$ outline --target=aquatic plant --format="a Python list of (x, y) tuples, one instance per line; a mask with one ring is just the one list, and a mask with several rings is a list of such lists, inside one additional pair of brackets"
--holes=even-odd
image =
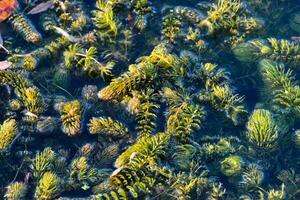
[(274, 150), (278, 147), (279, 131), (270, 111), (262, 109), (255, 109), (251, 115), (247, 123), (247, 130), (245, 134), (246, 138), (251, 146), (258, 150), (256, 151), (262, 151), (259, 153), (269, 152)]
[[(118, 157), (115, 163), (115, 166), (119, 168), (127, 164), (132, 161), (132, 159), (142, 159), (142, 162), (147, 162), (151, 160), (154, 163), (155, 159), (164, 154), (167, 146), (168, 146), (170, 137), (168, 134), (164, 133), (159, 133), (149, 138), (145, 137), (140, 138), (135, 144), (131, 146)], [(135, 158), (131, 157), (135, 155)]]
[(14, 54), (7, 59), (12, 62), (15, 67), (19, 68), (23, 68), (28, 71), (34, 71), (38, 67), (45, 61), (48, 59), (50, 59), (58, 56), (59, 52), (65, 48), (66, 48), (69, 43), (67, 39), (62, 37), (58, 37), (53, 41), (46, 45), (24, 55)]
[(272, 91), (273, 98), (273, 102), (281, 108), (287, 110), (286, 112), (293, 115), (298, 115), (300, 111), (299, 103), (300, 97), (300, 88), (296, 83), (295, 78), (293, 74), (293, 71), (289, 69), (285, 69), (284, 65), (277, 64), (267, 60), (262, 60), (259, 65), (262, 73), (263, 78), (266, 84)]
[(68, 181), (69, 186), (73, 189), (77, 189), (80, 188), (85, 189), (85, 187), (89, 187), (89, 184), (95, 184), (98, 178), (97, 175), (98, 173), (96, 168), (92, 168), (88, 165), (86, 157), (82, 156), (73, 160), (70, 171), (70, 175)]
[[(211, 200), (228, 199), (269, 199), (299, 199), (299, 177), (298, 154), (300, 143), (298, 125), (300, 117), (299, 96), (299, 48), (297, 32), (298, 8), (295, 0), (221, 0), (196, 2), (191, 0), (185, 2), (171, 1), (129, 0), (98, 0), (94, 3), (84, 1), (52, 0), (19, 1), (18, 10), (16, 0), (0, 0), (0, 17), (1, 27), (0, 46), (0, 119), (2, 123), (0, 127), (0, 199), (72, 199), (76, 198), (91, 199), (206, 199)], [(36, 30), (40, 30), (43, 38), (39, 34)]]
[(15, 92), (16, 94), (21, 100), (25, 107), (25, 116), (27, 120), (31, 122), (35, 122), (38, 118), (38, 115), (42, 113), (43, 109), (43, 102), (42, 97), (37, 88), (31, 83), (27, 80), (21, 75), (14, 72), (0, 70), (0, 84), (8, 85), (14, 88), (15, 88)]
[(14, 119), (8, 119), (4, 121), (0, 127), (0, 151), (7, 150), (12, 143), (13, 141), (16, 137), (18, 133), (17, 130), (17, 121)]
[(97, 34), (99, 37), (103, 39), (108, 38), (110, 42), (114, 42), (113, 41), (116, 37), (118, 33), (118, 26), (113, 9), (112, 5), (106, 2), (106, 0), (97, 0), (96, 5), (97, 10), (93, 11), (94, 16), (93, 20), (95, 23), (96, 28), (97, 26)]
[(166, 87), (167, 88), (163, 88), (163, 96), (166, 100), (169, 106), (167, 113), (167, 124), (166, 131), (170, 134), (174, 135), (178, 140), (184, 141), (191, 137), (193, 133), (199, 129), (202, 123), (202, 121), (205, 116), (205, 112), (203, 108), (198, 105), (194, 105), (194, 104), (191, 100), (192, 98), (187, 94), (182, 94), (178, 92)]
[(263, 172), (258, 165), (254, 164), (251, 164), (245, 168), (242, 173), (242, 179), (239, 183), (240, 188), (245, 191), (251, 191), (259, 189), (261, 185), (264, 178), (264, 174)]
[(163, 21), (163, 26), (162, 33), (163, 33), (165, 38), (172, 43), (174, 43), (179, 36), (181, 32), (181, 24), (180, 20), (172, 16), (167, 16)]
[(237, 59), (244, 62), (258, 62), (263, 59), (269, 59), (276, 62), (283, 63), (291, 67), (296, 67), (299, 63), (299, 56), (300, 48), (298, 44), (282, 39), (283, 40), (278, 40), (274, 38), (269, 38), (266, 40), (254, 39), (242, 44), (238, 45), (233, 51), (234, 54)]
[(229, 176), (235, 176), (239, 174), (241, 170), (242, 162), (240, 157), (238, 156), (233, 155), (231, 156), (230, 156), (221, 161), (220, 166), (221, 164), (221, 171), (224, 175)]
[(73, 100), (75, 101), (68, 102), (63, 105), (60, 111), (61, 112), (62, 128), (63, 132), (67, 134), (69, 136), (75, 136), (81, 133), (81, 124), (83, 109), (81, 103), (77, 100)]
[(87, 76), (91, 78), (96, 78), (100, 77), (104, 79), (108, 78), (112, 76), (112, 72), (111, 71), (114, 65), (113, 61), (106, 64), (104, 64), (100, 63), (96, 58), (97, 50), (95, 47), (90, 47), (89, 49), (85, 50), (78, 45), (79, 44), (73, 44), (75, 45), (70, 45), (67, 50), (64, 51), (64, 56), (65, 64), (67, 69), (71, 70), (74, 68), (85, 74)]
[(108, 86), (99, 91), (98, 96), (100, 99), (105, 100), (120, 99), (131, 91), (137, 90), (138, 88), (158, 84), (157, 81), (165, 79), (172, 79), (175, 73), (170, 73), (170, 70), (174, 70), (174, 68), (178, 68), (180, 65), (180, 61), (175, 55), (169, 54), (167, 48), (162, 45), (157, 45), (154, 49), (150, 55), (139, 58), (139, 64), (133, 64), (128, 67), (129, 72), (126, 72), (119, 77), (113, 79)]
[(40, 179), (35, 191), (34, 198), (38, 200), (48, 200), (55, 199), (57, 196), (59, 192), (59, 179), (55, 173), (51, 172), (46, 172)]
[(212, 188), (209, 195), (208, 199), (211, 200), (217, 200), (224, 197), (225, 193), (226, 193), (226, 189), (223, 187), (222, 183), (213, 183), (212, 186)]
[(53, 165), (56, 157), (55, 156), (55, 152), (48, 147), (41, 152), (37, 153), (32, 163), (31, 170), (32, 168), (33, 175), (38, 181), (44, 174), (45, 173), (52, 170), (53, 169)]
[(142, 137), (148, 137), (152, 135), (156, 127), (156, 121), (157, 117), (156, 113), (158, 112), (159, 105), (157, 104), (158, 96), (159, 95), (155, 94), (153, 90), (150, 89), (143, 92), (140, 94), (138, 94), (139, 102), (140, 102), (138, 106), (137, 105), (137, 110), (138, 110), (136, 115), (137, 117), (137, 123), (138, 123), (136, 128), (138, 132), (139, 138)]
[(111, 136), (116, 137), (122, 137), (128, 134), (128, 130), (123, 124), (118, 121), (116, 121), (109, 117), (107, 118), (99, 117), (101, 118), (93, 118), (91, 119), (89, 125), (88, 123), (89, 128), (89, 132), (92, 134), (98, 134)]
[(36, 43), (40, 42), (41, 38), (41, 35), (37, 31), (30, 21), (21, 13), (19, 12), (15, 12), (17, 13), (12, 14), (7, 20), (11, 25), (13, 29), (25, 39), (25, 41), (32, 43)]
[(4, 196), (7, 200), (22, 200), (26, 199), (26, 194), (28, 189), (26, 184), (22, 182), (14, 182), (7, 186), (7, 190)]

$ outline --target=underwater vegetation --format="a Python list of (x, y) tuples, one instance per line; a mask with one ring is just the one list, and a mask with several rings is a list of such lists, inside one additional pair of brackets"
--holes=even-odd
[(300, 84), (300, 7), (298, 0), (190, 0), (186, 1), (122, 0), (0, 0), (0, 199), (11, 200), (129, 200), (134, 199), (175, 200), (300, 200)]

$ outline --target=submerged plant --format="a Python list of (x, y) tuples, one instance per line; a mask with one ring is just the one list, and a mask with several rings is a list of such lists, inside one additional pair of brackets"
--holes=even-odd
[(71, 70), (74, 68), (85, 74), (87, 76), (91, 78), (96, 78), (100, 77), (104, 79), (108, 78), (112, 76), (112, 72), (111, 71), (114, 65), (113, 61), (106, 64), (104, 64), (100, 63), (96, 58), (97, 50), (95, 47), (90, 47), (89, 49), (85, 50), (78, 45), (79, 44), (73, 44), (75, 45), (70, 45), (66, 51), (64, 52), (64, 56), (65, 64), (67, 69)]
[(267, 59), (288, 65), (291, 67), (295, 67), (299, 64), (300, 56), (300, 46), (296, 43), (285, 40), (280, 40), (273, 38), (269, 38), (266, 40), (255, 39), (239, 45), (232, 51), (237, 59), (244, 62), (255, 62), (259, 61), (263, 59)]
[(247, 139), (251, 146), (255, 148), (258, 151), (263, 151), (262, 154), (264, 151), (268, 152), (275, 150), (278, 146), (279, 135), (279, 131), (270, 111), (262, 109), (257, 109), (255, 110), (254, 110), (247, 123), (247, 130), (245, 135)]
[(16, 137), (18, 133), (17, 130), (17, 123), (15, 119), (8, 119), (3, 122), (3, 123), (0, 127), (0, 150), (7, 150), (12, 143), (13, 141)]
[(41, 178), (36, 188), (35, 195), (34, 193), (34, 198), (37, 200), (50, 200), (54, 199), (58, 196), (59, 190), (59, 180), (56, 174), (52, 172), (46, 172)]
[(26, 184), (22, 182), (14, 182), (7, 186), (7, 190), (4, 196), (7, 200), (25, 200), (26, 198), (26, 194), (28, 189)]
[(53, 150), (50, 149), (52, 148), (47, 147), (41, 152), (36, 154), (36, 155), (33, 161), (32, 165), (31, 169), (32, 168), (33, 175), (36, 179), (40, 179), (43, 175), (45, 173), (53, 169), (53, 167), (55, 159), (55, 154)]
[(101, 118), (93, 118), (91, 119), (89, 125), (88, 123), (90, 133), (93, 134), (98, 134), (111, 136), (116, 137), (122, 137), (128, 134), (128, 129), (121, 123), (117, 121), (112, 120), (110, 117), (106, 118), (99, 117)]
[(224, 175), (229, 176), (235, 176), (239, 174), (241, 170), (241, 168), (242, 162), (240, 157), (232, 155), (226, 158), (220, 163), (221, 165), (221, 171)]
[(42, 113), (43, 109), (43, 102), (42, 97), (37, 88), (31, 83), (27, 80), (21, 75), (14, 72), (0, 70), (0, 84), (8, 85), (14, 88), (15, 88), (15, 92), (25, 106), (25, 116), (29, 122), (36, 122), (38, 118), (38, 115)]
[(98, 28), (97, 33), (100, 37), (104, 39), (107, 38), (112, 42), (116, 37), (118, 33), (118, 25), (116, 21), (115, 15), (113, 10), (113, 6), (110, 4), (105, 0), (97, 0), (96, 5), (97, 10), (94, 11), (94, 16), (93, 21), (95, 22), (95, 26)]
[(67, 134), (69, 136), (74, 136), (80, 134), (81, 130), (81, 123), (83, 111), (82, 106), (79, 101), (75, 100), (70, 102), (69, 102), (62, 106), (61, 111), (62, 128), (63, 132)]

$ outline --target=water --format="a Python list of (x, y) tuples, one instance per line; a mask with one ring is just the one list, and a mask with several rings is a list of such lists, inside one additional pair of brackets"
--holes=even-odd
[[(19, 1), (19, 9), (11, 12), (11, 16), (0, 24), (0, 31), (4, 41), (3, 45), (10, 53), (0, 50), (0, 60), (9, 62), (9, 67), (0, 64), (0, 199), (36, 199), (40, 200), (63, 199), (228, 199), (300, 199), (299, 158), (300, 142), (299, 111), (300, 90), (298, 85), (300, 60), (300, 8), (297, 0), (254, 0), (174, 1), (125, 0), (71, 1), (64, 0), (47, 1), (37, 0), (33, 1)], [(32, 9), (42, 7), (46, 1), (50, 6), (33, 15), (26, 14)], [(15, 1), (3, 0), (0, 4), (0, 13)]]

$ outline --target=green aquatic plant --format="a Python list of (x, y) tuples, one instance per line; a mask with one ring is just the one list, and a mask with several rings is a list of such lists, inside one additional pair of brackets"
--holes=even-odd
[(168, 134), (164, 133), (159, 133), (149, 138), (145, 137), (140, 138), (135, 144), (131, 146), (118, 157), (115, 163), (115, 166), (119, 168), (131, 162), (133, 158), (132, 157), (133, 155), (137, 159), (143, 159), (143, 162), (147, 162), (151, 160), (153, 162), (160, 156), (164, 155), (167, 147), (169, 144), (170, 137)]
[[(266, 195), (263, 195), (265, 194), (261, 191), (259, 191), (260, 196), (260, 200), (284, 200), (286, 195), (285, 192), (285, 186), (283, 183), (281, 186), (281, 189), (279, 190), (272, 189), (268, 191)], [(266, 196), (266, 199), (265, 197)]]
[(89, 49), (85, 50), (78, 45), (79, 44), (73, 44), (75, 45), (70, 45), (67, 50), (64, 51), (64, 56), (65, 64), (67, 69), (71, 70), (74, 68), (85, 74), (87, 76), (91, 78), (96, 78), (100, 77), (104, 79), (108, 78), (112, 76), (112, 71), (111, 71), (114, 66), (114, 63), (112, 62), (105, 64), (100, 63), (96, 58), (97, 50), (95, 47), (90, 47)]
[(5, 199), (10, 200), (25, 200), (28, 189), (26, 184), (22, 182), (14, 182), (7, 186), (7, 189), (5, 195), (4, 194)]
[(212, 34), (216, 31), (220, 29), (228, 30), (233, 31), (236, 25), (236, 21), (234, 20), (237, 20), (238, 13), (241, 9), (241, 2), (238, 0), (218, 0), (217, 3), (212, 5), (212, 9), (207, 12), (208, 16), (206, 19), (201, 21), (199, 25), (200, 29), (206, 27), (208, 32), (208, 34)]
[(16, 137), (18, 133), (17, 126), (17, 121), (14, 119), (8, 119), (4, 121), (0, 127), (0, 150), (5, 151), (3, 150), (7, 150), (12, 143), (13, 141)]
[(130, 65), (129, 67), (129, 71), (125, 73), (119, 77), (113, 79), (111, 83), (106, 87), (99, 91), (98, 96), (100, 99), (107, 100), (111, 100), (115, 98), (118, 99), (125, 95), (130, 91), (136, 89), (142, 85), (147, 84), (151, 79), (156, 78), (157, 74), (155, 70), (155, 66), (153, 64), (147, 63), (141, 63), (137, 65)]
[(191, 102), (191, 97), (187, 94), (182, 94), (178, 92), (166, 87), (167, 88), (163, 88), (163, 96), (166, 100), (169, 106), (167, 113), (167, 130), (166, 128), (167, 133), (174, 135), (178, 140), (184, 141), (191, 137), (193, 133), (199, 129), (202, 123), (205, 113), (204, 109), (198, 105), (194, 105), (192, 101)]
[(236, 149), (231, 140), (231, 138), (216, 137), (218, 138), (217, 142), (209, 142), (203, 143), (202, 147), (200, 148), (204, 155), (208, 158), (225, 157), (223, 156), (229, 155), (233, 153), (235, 153)]
[(68, 102), (63, 105), (60, 111), (61, 112), (62, 128), (63, 132), (67, 134), (69, 136), (75, 136), (81, 133), (81, 123), (83, 111), (83, 109), (81, 103), (77, 100), (73, 100), (75, 101)]
[(162, 32), (165, 38), (172, 43), (175, 43), (177, 38), (180, 36), (181, 32), (181, 24), (180, 20), (172, 16), (167, 16), (163, 21), (163, 25)]
[(152, 13), (153, 10), (149, 1), (147, 0), (131, 0), (130, 3), (131, 3), (134, 10), (138, 15), (145, 15), (149, 13)]
[(295, 116), (298, 116), (300, 109), (300, 88), (296, 83), (295, 78), (293, 74), (293, 71), (289, 69), (285, 69), (284, 65), (277, 64), (267, 60), (262, 60), (259, 65), (264, 80), (267, 86), (271, 89), (274, 103), (281, 108), (287, 110), (287, 113), (292, 114)]
[(16, 94), (21, 100), (25, 107), (25, 116), (29, 122), (36, 122), (38, 118), (38, 115), (42, 113), (43, 111), (43, 100), (41, 95), (38, 89), (31, 83), (21, 75), (14, 72), (7, 71), (1, 70), (0, 73), (0, 84), (7, 85), (11, 86), (11, 87), (15, 88), (15, 92)]
[(178, 57), (174, 55), (169, 53), (167, 49), (164, 45), (157, 45), (149, 56), (140, 57), (137, 64), (133, 64), (128, 67), (128, 71), (118, 77), (113, 79), (108, 86), (99, 91), (98, 96), (100, 99), (105, 100), (120, 99), (130, 92), (138, 89), (142, 87), (146, 87), (154, 84), (158, 85), (161, 80), (172, 80), (174, 77), (174, 69), (180, 67), (180, 61)]
[(94, 11), (94, 16), (93, 20), (97, 29), (97, 35), (101, 38), (103, 39), (108, 38), (110, 42), (113, 42), (118, 34), (118, 26), (112, 5), (106, 2), (108, 1), (105, 0), (97, 0), (96, 5), (97, 10)]
[(51, 172), (46, 172), (40, 179), (35, 191), (34, 198), (37, 200), (50, 200), (54, 199), (58, 196), (59, 192), (59, 179), (55, 173)]
[(274, 150), (278, 148), (279, 132), (277, 125), (276, 125), (272, 115), (270, 111), (262, 109), (258, 109), (254, 110), (249, 119), (247, 123), (247, 130), (245, 135), (250, 145), (259, 151), (263, 151), (261, 153), (265, 152), (269, 152)]
[(89, 125), (88, 123), (89, 131), (91, 134), (95, 134), (106, 135), (116, 137), (122, 137), (128, 134), (128, 130), (123, 124), (118, 121), (116, 121), (109, 117), (107, 118), (99, 117), (101, 118), (93, 118), (91, 119)]
[(157, 117), (156, 113), (158, 112), (159, 106), (157, 103), (158, 99), (158, 95), (152, 90), (150, 89), (145, 91), (140, 94), (138, 94), (139, 102), (140, 103), (137, 108), (137, 110), (138, 110), (136, 115), (137, 119), (137, 126), (136, 128), (138, 132), (139, 137), (148, 137), (152, 135), (153, 134), (156, 127), (156, 123)]
[(255, 191), (256, 189), (260, 189), (262, 182), (264, 178), (264, 174), (263, 172), (258, 165), (254, 164), (251, 164), (245, 168), (242, 173), (242, 178), (240, 182), (239, 183), (239, 187), (243, 190), (248, 192), (249, 191)]
[(76, 189), (81, 188), (85, 191), (85, 187), (89, 187), (90, 184), (94, 184), (97, 181), (98, 177), (98, 172), (96, 168), (92, 168), (88, 165), (87, 158), (84, 156), (80, 156), (82, 157), (77, 158), (72, 161), (68, 183), (72, 189)]
[(175, 146), (174, 152), (172, 156), (173, 159), (176, 164), (180, 166), (180, 168), (185, 169), (187, 169), (190, 165), (190, 161), (192, 161), (193, 157), (196, 155), (197, 151), (196, 147), (190, 144), (182, 144), (184, 145), (179, 145)]
[(235, 176), (239, 174), (240, 174), (242, 166), (242, 161), (240, 157), (238, 156), (232, 155), (228, 157), (227, 157), (223, 160), (220, 162), (221, 168), (221, 172), (226, 176)]
[(30, 43), (37, 43), (41, 41), (41, 35), (37, 31), (30, 21), (21, 13), (19, 12), (14, 13), (16, 14), (11, 15), (8, 19), (8, 21), (11, 25), (13, 29), (25, 39), (25, 41), (29, 42)]
[(12, 62), (15, 67), (19, 68), (23, 68), (28, 71), (33, 71), (37, 69), (43, 62), (47, 61), (47, 59), (51, 59), (57, 57), (60, 52), (65, 48), (66, 48), (69, 43), (69, 39), (68, 41), (67, 39), (62, 37), (59, 37), (44, 46), (30, 52), (26, 54), (14, 54), (9, 57), (8, 60)]
[(32, 163), (32, 166), (31, 166), (34, 178), (35, 178), (38, 180), (47, 172), (52, 170), (53, 168), (54, 162), (56, 158), (55, 153), (51, 148), (47, 147), (41, 152), (37, 153)]
[(288, 41), (283, 39), (279, 40), (274, 38), (269, 38), (266, 40), (254, 39), (242, 44), (238, 45), (233, 51), (234, 54), (237, 59), (243, 62), (258, 62), (263, 59), (268, 59), (276, 62), (283, 63), (293, 68), (299, 64), (300, 56), (300, 46), (296, 43)]
[(211, 200), (215, 200), (222, 199), (224, 196), (226, 192), (226, 190), (223, 186), (222, 183), (213, 183), (211, 189), (211, 191), (210, 191), (208, 199)]

